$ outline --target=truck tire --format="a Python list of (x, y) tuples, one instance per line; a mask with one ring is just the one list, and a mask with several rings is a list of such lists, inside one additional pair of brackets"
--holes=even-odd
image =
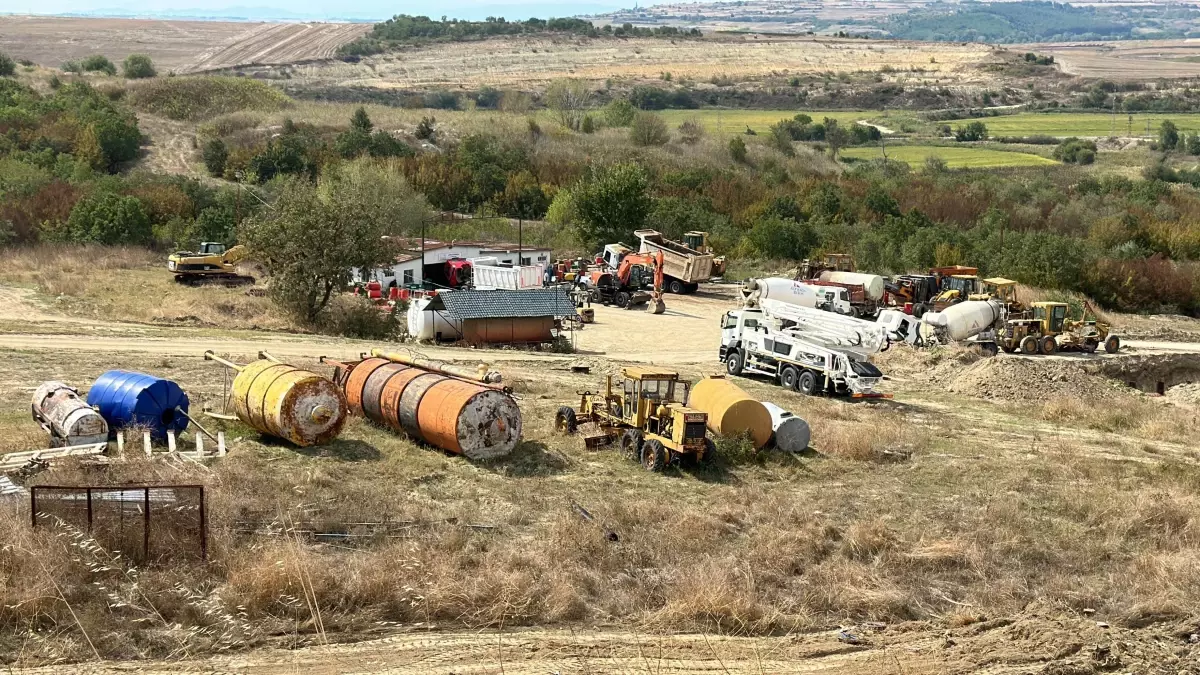
[(716, 443), (710, 438), (705, 438), (704, 445), (703, 454), (698, 458), (698, 462), (703, 465), (712, 464), (716, 457)]
[(562, 433), (569, 434), (573, 434), (577, 431), (578, 423), (575, 410), (571, 407), (563, 406), (558, 409), (555, 418), (555, 429)]
[(1095, 340), (1087, 339), (1083, 344), (1082, 348), (1085, 353), (1090, 354), (1094, 354), (1099, 346), (1099, 345)]
[(807, 395), (814, 395), (818, 392), (817, 381), (816, 377), (812, 371), (806, 370), (800, 373), (797, 385), (797, 390), (801, 393)]
[(699, 283), (689, 283), (684, 285), (684, 294), (691, 294), (696, 292), (699, 287)]
[(680, 279), (671, 279), (667, 284), (667, 290), (673, 294), (683, 294), (685, 285)]
[(1053, 336), (1046, 336), (1041, 339), (1039, 347), (1042, 354), (1047, 355), (1052, 355), (1057, 352), (1057, 342)]
[(616, 305), (620, 308), (627, 308), (629, 305), (631, 297), (629, 293), (624, 291), (616, 293), (614, 300)]
[(998, 354), (999, 348), (997, 344), (993, 342), (979, 342), (978, 345), (980, 350), (988, 357), (994, 357)]
[(789, 390), (796, 390), (800, 377), (800, 372), (798, 368), (792, 365), (785, 365), (780, 373), (780, 385)]
[(660, 441), (653, 439), (644, 443), (641, 450), (641, 463), (643, 467), (652, 472), (661, 472), (665, 467), (668, 461), (667, 450)]
[(1028, 355), (1038, 354), (1038, 339), (1034, 336), (1030, 335), (1022, 339), (1020, 343), (1020, 348), (1022, 353)]
[(619, 441), (619, 446), (622, 453), (628, 458), (635, 461), (639, 461), (643, 445), (642, 432), (636, 429), (627, 429), (621, 437)]
[(1113, 335), (1109, 335), (1104, 344), (1106, 353), (1114, 354), (1119, 352), (1120, 346), (1120, 341), (1119, 337)]
[(729, 352), (726, 357), (726, 368), (729, 375), (739, 376), (743, 371), (743, 362), (741, 353), (735, 350)]

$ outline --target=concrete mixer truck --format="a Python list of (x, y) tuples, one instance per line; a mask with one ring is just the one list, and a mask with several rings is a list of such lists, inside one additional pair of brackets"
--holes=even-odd
[(889, 343), (888, 328), (881, 324), (808, 306), (785, 297), (764, 297), (751, 292), (743, 308), (727, 312), (721, 319), (722, 336), (719, 357), (729, 374), (734, 376), (754, 374), (767, 376), (780, 385), (808, 395), (827, 394), (859, 398), (891, 397), (875, 390), (884, 375), (867, 359), (870, 355), (886, 349)]
[(995, 355), (999, 350), (996, 331), (1003, 328), (1007, 319), (1007, 312), (1004, 304), (999, 300), (994, 298), (985, 300), (968, 300), (951, 305), (940, 311), (928, 312), (921, 317), (921, 322), (931, 329), (936, 343), (963, 342), (976, 346), (989, 355)]

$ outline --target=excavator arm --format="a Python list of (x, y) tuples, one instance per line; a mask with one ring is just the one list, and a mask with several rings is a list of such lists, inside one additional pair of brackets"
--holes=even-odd
[(235, 264), (248, 256), (248, 249), (242, 245), (237, 245), (227, 250), (224, 254), (224, 261), (228, 264)]

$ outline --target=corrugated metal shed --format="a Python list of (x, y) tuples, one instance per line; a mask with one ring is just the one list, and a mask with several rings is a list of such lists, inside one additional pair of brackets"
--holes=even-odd
[(564, 290), (558, 289), (496, 290), (458, 290), (439, 294), (430, 309), (444, 309), (457, 318), (465, 320), (470, 319), (537, 317), (567, 317), (576, 315), (575, 307)]

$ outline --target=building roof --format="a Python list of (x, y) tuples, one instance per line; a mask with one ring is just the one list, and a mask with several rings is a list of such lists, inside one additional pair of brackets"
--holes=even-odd
[(464, 319), (552, 317), (574, 316), (576, 312), (574, 305), (563, 289), (541, 289), (511, 290), (498, 289), (494, 290), (458, 290), (438, 294), (429, 309), (444, 309), (457, 318)]
[[(493, 242), (483, 241), (453, 240), (448, 242), (427, 238), (424, 241), (424, 248), (425, 252), (454, 247), (468, 247), (479, 248), (484, 251), (503, 252), (516, 252), (519, 244), (511, 242)], [(395, 237), (388, 237), (389, 242), (402, 250), (419, 253), (422, 249), (422, 242), (421, 238)], [(550, 251), (550, 247), (527, 244), (519, 246), (521, 251)]]

